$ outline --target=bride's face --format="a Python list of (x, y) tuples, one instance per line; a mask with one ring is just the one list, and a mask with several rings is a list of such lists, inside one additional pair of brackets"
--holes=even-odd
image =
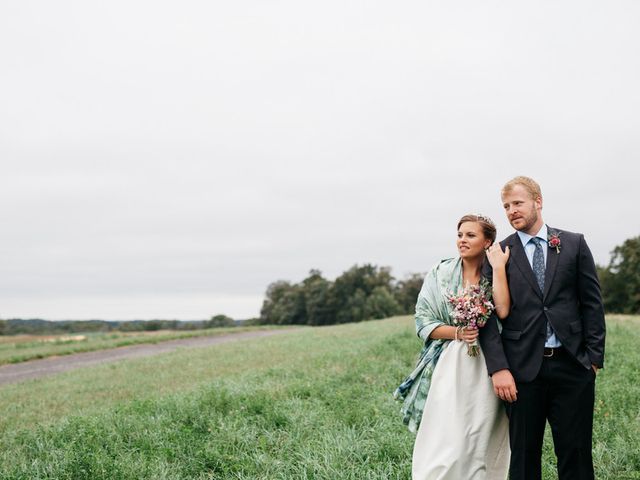
[(484, 254), (484, 250), (490, 246), (491, 241), (485, 237), (480, 224), (476, 222), (465, 222), (460, 225), (458, 232), (457, 245), (459, 255), (463, 258), (474, 258)]

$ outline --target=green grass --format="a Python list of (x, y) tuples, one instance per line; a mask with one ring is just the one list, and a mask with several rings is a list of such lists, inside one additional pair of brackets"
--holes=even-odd
[(170, 340), (206, 336), (215, 336), (224, 334), (244, 332), (261, 329), (283, 328), (264, 325), (265, 326), (231, 327), (184, 331), (165, 330), (150, 332), (120, 332), (76, 333), (60, 335), (30, 335), (0, 336), (0, 365), (12, 363), (18, 363), (30, 360), (119, 347), (140, 344), (151, 344)]
[[(419, 347), (410, 316), (385, 320), (313, 329), (264, 339), (242, 340), (209, 348), (182, 350), (161, 356), (116, 363), (0, 388), (0, 479), (350, 479), (409, 479), (413, 437), (400, 422), (399, 405), (390, 397), (393, 390), (412, 367)], [(598, 377), (594, 435), (595, 478), (607, 480), (640, 479), (640, 461), (637, 452), (640, 441), (640, 384), (637, 371), (640, 340), (640, 319), (627, 317), (608, 318), (607, 365)], [(549, 441), (544, 456), (544, 479), (556, 479)]]

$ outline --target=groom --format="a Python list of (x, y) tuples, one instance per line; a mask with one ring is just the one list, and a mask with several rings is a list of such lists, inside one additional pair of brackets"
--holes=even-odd
[[(502, 322), (501, 333), (495, 314), (480, 332), (480, 340), (495, 392), (505, 403), (509, 420), (511, 455), (510, 480), (541, 479), (541, 454), (546, 420), (550, 423), (558, 465), (559, 480), (594, 479), (592, 456), (592, 433), (595, 378), (604, 361), (605, 325), (602, 300), (594, 261), (582, 234), (549, 227), (544, 222), (541, 215), (543, 202), (539, 184), (527, 177), (516, 177), (503, 186), (501, 195), (506, 215), (516, 232), (500, 242), (503, 249), (510, 246), (510, 257), (506, 268), (511, 299), (510, 314)], [(487, 263), (484, 272), (491, 279), (491, 267)]]

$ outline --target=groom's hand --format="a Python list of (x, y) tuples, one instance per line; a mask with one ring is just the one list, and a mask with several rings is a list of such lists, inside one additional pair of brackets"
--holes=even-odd
[(495, 394), (501, 399), (510, 403), (515, 402), (517, 398), (517, 392), (514, 378), (508, 369), (502, 369), (492, 374), (492, 380)]

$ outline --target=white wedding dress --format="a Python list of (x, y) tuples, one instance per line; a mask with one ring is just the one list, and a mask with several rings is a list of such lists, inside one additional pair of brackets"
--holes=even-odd
[(418, 429), (413, 453), (412, 480), (503, 480), (507, 479), (510, 454), (508, 431), (508, 420), (503, 406), (493, 391), (492, 383), (487, 371), (483, 355), (472, 357), (467, 355), (467, 343), (451, 341), (444, 349), (434, 370), (423, 416)]

